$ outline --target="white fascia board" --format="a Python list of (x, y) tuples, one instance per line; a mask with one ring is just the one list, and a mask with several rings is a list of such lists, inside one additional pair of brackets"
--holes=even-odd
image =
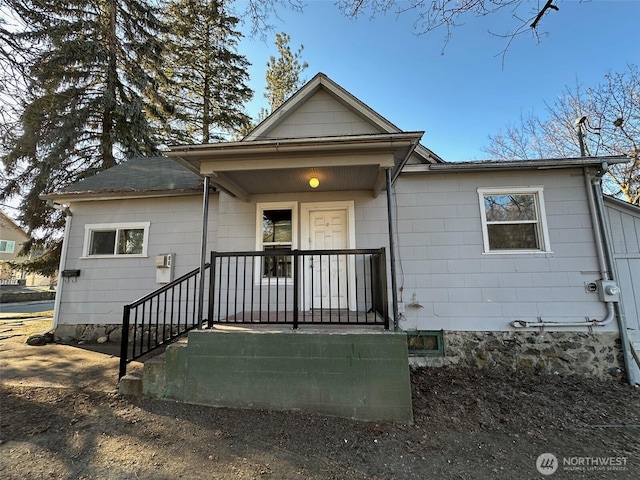
[(544, 170), (574, 168), (589, 167), (598, 167), (604, 163), (611, 164), (628, 163), (630, 159), (627, 157), (613, 156), (611, 157), (587, 157), (560, 159), (549, 159), (518, 161), (500, 161), (470, 162), (466, 163), (458, 162), (418, 165), (406, 165), (401, 173), (426, 173), (468, 171), (505, 170)]

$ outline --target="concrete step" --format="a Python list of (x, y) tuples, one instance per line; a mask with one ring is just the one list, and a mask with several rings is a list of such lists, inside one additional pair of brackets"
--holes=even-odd
[(162, 396), (165, 389), (165, 352), (148, 360), (144, 363), (142, 381), (142, 392), (145, 396), (160, 397)]
[(141, 377), (134, 375), (124, 375), (120, 380), (118, 386), (118, 390), (120, 394), (127, 396), (139, 396), (143, 395), (143, 380)]

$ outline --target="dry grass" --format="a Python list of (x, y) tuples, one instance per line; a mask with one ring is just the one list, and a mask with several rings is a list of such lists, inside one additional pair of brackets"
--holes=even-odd
[[(0, 336), (8, 334), (8, 337), (14, 337), (13, 332), (16, 327), (19, 327), (19, 335), (14, 335), (16, 336), (28, 338), (30, 335), (43, 333), (51, 329), (53, 324), (52, 312), (42, 312), (38, 314), (38, 318), (34, 319), (33, 314), (16, 315), (9, 318), (0, 318)], [(39, 318), (41, 314), (43, 318)]]

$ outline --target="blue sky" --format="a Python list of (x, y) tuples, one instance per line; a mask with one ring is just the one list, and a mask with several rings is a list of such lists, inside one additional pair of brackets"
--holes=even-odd
[[(317, 72), (323, 72), (362, 101), (403, 130), (425, 130), (422, 142), (447, 161), (483, 159), (488, 157), (481, 149), (489, 144), (488, 136), (517, 121), (522, 113), (545, 114), (545, 102), (552, 103), (567, 85), (594, 86), (602, 82), (606, 73), (624, 71), (628, 64), (640, 65), (640, 0), (558, 0), (560, 10), (547, 13), (540, 24), (540, 42), (528, 33), (517, 37), (509, 48), (503, 62), (502, 53), (508, 42), (487, 32), (507, 33), (519, 25), (509, 10), (481, 18), (471, 16), (465, 19), (465, 24), (454, 29), (452, 38), (443, 50), (445, 32), (437, 30), (418, 37), (413, 30), (414, 14), (378, 14), (372, 21), (366, 14), (354, 21), (344, 17), (330, 0), (307, 0), (303, 14), (283, 9), (278, 10), (280, 20), (272, 19), (274, 30), (265, 40), (246, 36), (239, 49), (253, 63), (250, 72), (255, 95), (248, 112), (255, 117), (261, 108), (267, 106), (264, 96), (266, 65), (270, 56), (276, 54), (275, 31), (290, 34), (292, 51), (304, 45), (302, 58), (310, 64), (303, 77), (310, 80)], [(520, 13), (526, 14), (538, 4), (530, 2)]]

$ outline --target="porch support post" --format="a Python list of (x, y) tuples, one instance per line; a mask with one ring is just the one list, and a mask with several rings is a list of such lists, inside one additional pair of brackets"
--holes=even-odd
[(210, 184), (210, 176), (204, 176), (203, 206), (202, 231), (201, 243), (200, 266), (200, 270), (198, 300), (198, 329), (202, 329), (204, 303), (205, 271), (207, 248), (208, 213), (209, 208)]
[(386, 183), (387, 203), (388, 221), (389, 243), (389, 254), (391, 273), (392, 302), (393, 320), (394, 330), (399, 329), (399, 323), (398, 300), (396, 275), (394, 234), (393, 221), (392, 194), (391, 189), (392, 189), (391, 168), (386, 168)]

